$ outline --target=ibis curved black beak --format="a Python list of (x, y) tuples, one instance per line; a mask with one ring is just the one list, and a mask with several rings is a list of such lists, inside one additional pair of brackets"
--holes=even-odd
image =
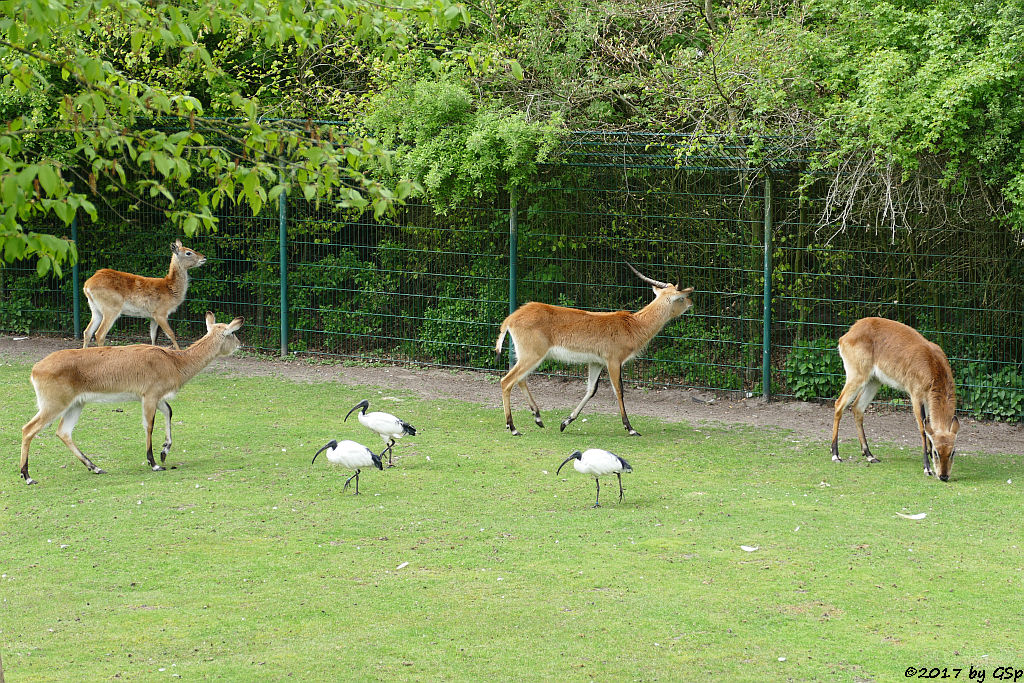
[(371, 451), (372, 460), (375, 467), (383, 472), (383, 466), (381, 458), (375, 454)]
[(330, 448), (337, 448), (337, 440), (332, 440), (329, 442), (316, 452), (310, 464), (314, 464), (317, 456), (322, 452)]
[(569, 462), (574, 459), (579, 459), (582, 454), (579, 450), (575, 450), (567, 459), (563, 461), (556, 472), (556, 477), (559, 473), (563, 466)]
[(354, 406), (348, 413), (343, 421), (347, 421), (347, 418), (356, 410), (361, 408), (363, 413), (365, 414), (365, 410), (370, 406), (368, 400), (364, 399)]

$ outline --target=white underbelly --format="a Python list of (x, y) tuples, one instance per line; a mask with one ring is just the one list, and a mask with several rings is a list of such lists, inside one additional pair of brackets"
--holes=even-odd
[[(139, 394), (130, 392), (85, 392), (76, 398), (77, 403), (107, 403), (138, 402), (142, 400)], [(159, 399), (163, 401), (168, 401), (172, 399), (176, 396), (176, 392), (169, 392)]]
[(103, 392), (86, 392), (78, 396), (77, 402), (82, 403), (108, 403), (131, 402), (136, 402), (142, 400), (138, 394), (126, 392), (113, 392), (109, 393)]
[(872, 375), (885, 385), (900, 391), (907, 393), (907, 391), (901, 383), (887, 375), (876, 365), (872, 368)]
[(152, 312), (148, 310), (134, 306), (127, 302), (122, 306), (121, 315), (126, 316), (133, 317), (152, 318)]
[(546, 358), (569, 363), (584, 364), (597, 363), (603, 365), (605, 364), (604, 360), (597, 355), (592, 353), (571, 350), (561, 346), (552, 346), (548, 351)]

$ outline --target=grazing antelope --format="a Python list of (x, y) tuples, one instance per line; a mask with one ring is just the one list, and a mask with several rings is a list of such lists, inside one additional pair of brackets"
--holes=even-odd
[(110, 269), (99, 269), (84, 283), (83, 287), (92, 315), (84, 334), (83, 348), (87, 348), (94, 333), (97, 346), (104, 346), (107, 333), (120, 315), (149, 318), (151, 343), (155, 345), (158, 326), (171, 341), (174, 349), (181, 350), (169, 325), (168, 318), (180, 305), (185, 298), (189, 280), (188, 270), (202, 265), (207, 260), (202, 254), (182, 245), (179, 239), (171, 245), (172, 255), (167, 276), (160, 278), (146, 277)]
[(640, 311), (592, 312), (535, 302), (527, 303), (508, 316), (501, 324), (495, 350), (500, 358), (506, 333), (510, 334), (515, 350), (516, 364), (501, 380), (502, 398), (507, 427), (513, 435), (520, 435), (513, 423), (510, 404), (512, 386), (517, 384), (531, 406), (537, 426), (544, 427), (538, 406), (526, 384), (526, 378), (547, 358), (572, 363), (586, 363), (588, 367), (587, 390), (581, 402), (560, 425), (560, 432), (573, 422), (596, 391), (600, 374), (606, 367), (617, 400), (623, 425), (631, 436), (640, 436), (631, 426), (624, 407), (620, 367), (642, 351), (667, 323), (686, 312), (693, 305), (689, 295), (694, 288), (679, 289), (677, 285), (649, 279), (628, 263), (629, 268), (641, 279), (651, 285), (656, 298)]
[[(241, 345), (234, 333), (243, 325), (243, 317), (235, 318), (231, 323), (216, 323), (214, 313), (206, 312), (207, 334), (183, 351), (147, 345), (62, 350), (51, 353), (33, 366), (31, 380), (37, 397), (38, 413), (24, 426), (21, 453), (21, 475), (29, 485), (36, 483), (28, 474), (29, 444), (40, 431), (60, 417), (56, 434), (86, 467), (96, 474), (104, 473), (72, 441), (72, 432), (86, 403), (141, 401), (148, 462), (153, 471), (160, 471), (171, 446), (171, 409), (168, 403), (185, 383), (206, 367), (213, 359), (233, 353)], [(153, 458), (152, 434), (157, 409), (164, 415), (166, 437), (160, 455), (161, 466)]]
[(838, 452), (838, 430), (843, 411), (851, 404), (863, 454), (869, 462), (879, 462), (869, 449), (863, 426), (864, 412), (883, 383), (908, 394), (923, 442), (924, 473), (932, 477), (934, 465), (940, 480), (948, 481), (955, 452), (956, 436), (960, 426), (955, 414), (956, 402), (954, 379), (947, 357), (941, 348), (907, 325), (886, 318), (869, 317), (856, 321), (837, 343), (846, 373), (845, 385), (835, 403), (831, 450), (833, 461), (841, 462)]

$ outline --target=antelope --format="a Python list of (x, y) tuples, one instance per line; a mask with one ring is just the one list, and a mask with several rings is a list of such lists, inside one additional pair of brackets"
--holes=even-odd
[(938, 471), (938, 479), (948, 481), (956, 451), (955, 443), (960, 424), (955, 414), (956, 402), (954, 379), (947, 357), (940, 347), (926, 339), (912, 327), (885, 318), (869, 317), (858, 320), (838, 342), (838, 349), (846, 372), (846, 382), (835, 404), (831, 447), (832, 461), (841, 462), (838, 451), (838, 429), (843, 412), (851, 403), (863, 455), (872, 463), (880, 462), (869, 450), (863, 425), (864, 412), (883, 383), (909, 395), (922, 439), (924, 474), (934, 476), (933, 465)]
[(510, 334), (515, 350), (516, 363), (501, 380), (502, 400), (508, 430), (515, 436), (520, 434), (513, 423), (510, 405), (512, 386), (517, 384), (528, 401), (538, 427), (544, 427), (538, 406), (527, 386), (526, 379), (546, 358), (572, 363), (585, 363), (588, 367), (587, 389), (581, 402), (560, 425), (560, 432), (575, 420), (596, 391), (600, 374), (606, 367), (617, 400), (622, 422), (629, 435), (640, 436), (631, 426), (625, 410), (621, 380), (621, 366), (641, 352), (668, 323), (691, 308), (692, 302), (689, 296), (693, 288), (680, 289), (676, 285), (647, 278), (627, 262), (628, 267), (642, 280), (652, 286), (656, 299), (639, 311), (593, 312), (535, 302), (527, 303), (508, 316), (501, 324), (495, 349), (500, 359), (505, 335)]
[(202, 254), (182, 245), (179, 239), (171, 244), (172, 255), (167, 276), (160, 278), (146, 277), (110, 269), (99, 269), (84, 283), (83, 287), (92, 315), (84, 334), (83, 348), (87, 348), (94, 333), (97, 346), (103, 347), (107, 334), (120, 315), (149, 318), (151, 344), (156, 344), (158, 326), (171, 341), (174, 349), (181, 350), (169, 325), (168, 318), (184, 301), (189, 281), (188, 270), (205, 264), (206, 258)]
[[(34, 364), (30, 377), (36, 394), (38, 413), (22, 428), (21, 475), (27, 484), (37, 483), (28, 474), (29, 445), (40, 431), (59, 418), (57, 435), (88, 469), (97, 474), (105, 473), (89, 459), (72, 440), (72, 433), (86, 403), (141, 401), (143, 426), (146, 436), (147, 460), (153, 471), (161, 471), (171, 444), (171, 410), (169, 402), (185, 383), (201, 371), (215, 358), (230, 355), (241, 345), (234, 333), (244, 324), (241, 316), (228, 323), (217, 323), (213, 313), (206, 312), (207, 334), (183, 351), (143, 344), (115, 347), (97, 347), (56, 351)], [(160, 455), (160, 466), (154, 460), (152, 438), (156, 410), (164, 414), (166, 435)]]

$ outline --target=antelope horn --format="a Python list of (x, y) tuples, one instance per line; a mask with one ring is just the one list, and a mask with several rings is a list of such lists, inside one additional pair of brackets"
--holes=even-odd
[(661, 282), (650, 278), (644, 275), (637, 270), (633, 265), (628, 262), (623, 262), (641, 279), (646, 282), (659, 288), (663, 288), (671, 286), (670, 283)]

